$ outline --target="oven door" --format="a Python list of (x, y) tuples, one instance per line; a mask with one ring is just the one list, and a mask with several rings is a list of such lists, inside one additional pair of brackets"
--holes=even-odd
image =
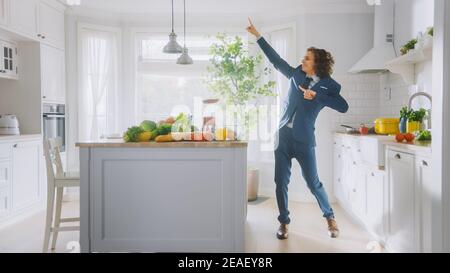
[(61, 152), (65, 152), (66, 145), (65, 144), (65, 115), (51, 114), (44, 114), (43, 116), (44, 138), (47, 139), (51, 138), (55, 138), (59, 140), (61, 144)]

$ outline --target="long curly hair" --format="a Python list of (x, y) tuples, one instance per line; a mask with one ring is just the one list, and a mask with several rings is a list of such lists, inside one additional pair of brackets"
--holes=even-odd
[(309, 47), (308, 51), (313, 53), (314, 54), (316, 75), (321, 78), (330, 77), (333, 72), (333, 67), (335, 63), (335, 61), (331, 53), (323, 49), (319, 49), (314, 47)]

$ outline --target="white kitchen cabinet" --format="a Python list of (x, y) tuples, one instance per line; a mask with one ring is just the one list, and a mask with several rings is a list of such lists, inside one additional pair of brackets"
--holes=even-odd
[(352, 178), (350, 182), (351, 183), (350, 194), (350, 201), (351, 207), (354, 213), (363, 221), (366, 219), (366, 170), (364, 166), (360, 163), (356, 161), (352, 161), (350, 166), (350, 170), (349, 174)]
[(10, 161), (0, 161), (0, 188), (2, 188), (9, 187), (10, 185), (11, 174), (11, 170)]
[(9, 0), (0, 0), (0, 26), (5, 26), (8, 24), (9, 14)]
[(5, 78), (18, 79), (18, 51), (16, 43), (0, 40), (0, 77)]
[(393, 150), (388, 150), (387, 155), (387, 167), (389, 194), (388, 201), (387, 241), (386, 243), (389, 250), (396, 252), (413, 252), (417, 251), (417, 241), (415, 195), (415, 176), (414, 155)]
[(41, 47), (41, 78), (42, 98), (44, 102), (65, 103), (65, 55), (64, 51), (54, 47), (42, 44)]
[(385, 172), (381, 171), (376, 168), (367, 168), (366, 177), (366, 217), (366, 221), (368, 229), (382, 239), (384, 236), (384, 194), (385, 176)]
[(432, 239), (432, 190), (431, 188), (433, 183), (432, 178), (433, 177), (432, 173), (431, 158), (427, 157), (417, 156), (415, 162), (416, 186), (420, 189), (416, 195), (417, 199), (416, 206), (416, 210), (420, 211), (420, 217), (418, 220), (418, 224), (420, 228), (420, 251), (428, 253), (432, 251), (431, 241)]
[(2, 217), (8, 214), (10, 210), (10, 189), (8, 188), (0, 188), (0, 217)]
[(65, 40), (65, 19), (63, 10), (55, 5), (48, 1), (40, 1), (39, 8), (39, 30), (38, 37), (44, 42), (54, 46), (58, 48), (64, 48)]
[(341, 202), (345, 202), (345, 197), (343, 181), (343, 173), (344, 175), (343, 168), (343, 151), (344, 151), (343, 147), (342, 140), (341, 138), (336, 138), (334, 142), (334, 146), (333, 147), (334, 151), (333, 158), (333, 189), (335, 197)]
[(20, 142), (13, 144), (12, 155), (13, 176), (12, 177), (12, 207), (17, 210), (24, 208), (38, 201), (41, 192), (40, 183), (41, 172), (39, 163), (41, 159), (41, 145), (40, 141), (33, 141), (31, 142)]
[(17, 33), (28, 37), (33, 39), (37, 39), (38, 27), (38, 0), (14, 0), (10, 2), (10, 6), (9, 27), (11, 30)]

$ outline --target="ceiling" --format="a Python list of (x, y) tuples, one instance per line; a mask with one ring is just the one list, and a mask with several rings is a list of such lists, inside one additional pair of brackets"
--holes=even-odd
[[(289, 16), (303, 11), (318, 12), (370, 12), (373, 10), (367, 5), (366, 0), (225, 0), (186, 0), (187, 11), (191, 16), (196, 15), (200, 16), (205, 15), (211, 16), (212, 14), (223, 15), (269, 16), (277, 16), (284, 15)], [(73, 13), (93, 12), (102, 13), (106, 13), (110, 15), (129, 15), (133, 14), (140, 15), (145, 14), (149, 15), (162, 16), (170, 15), (171, 9), (171, 0), (81, 0), (81, 6), (71, 8)], [(183, 9), (183, 0), (174, 0), (176, 13), (182, 13)]]

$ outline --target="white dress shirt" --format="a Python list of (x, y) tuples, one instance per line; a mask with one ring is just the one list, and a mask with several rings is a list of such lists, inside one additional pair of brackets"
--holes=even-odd
[[(313, 76), (308, 76), (313, 79), (312, 80), (309, 85), (308, 89), (310, 89), (321, 80), (320, 79), (317, 75), (311, 75)], [(286, 125), (289, 128), (293, 128), (293, 124), (295, 119), (296, 113), (297, 112), (295, 112), (291, 122)]]

